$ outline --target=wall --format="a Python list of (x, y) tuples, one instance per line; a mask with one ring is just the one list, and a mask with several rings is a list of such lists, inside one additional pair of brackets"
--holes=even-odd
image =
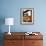
[[(11, 27), (11, 31), (13, 32), (17, 32), (15, 31), (20, 32), (25, 32), (30, 31), (28, 32), (34, 31), (38, 31), (42, 32), (45, 37), (46, 33), (46, 0), (0, 0), (0, 18), (2, 19), (8, 17), (14, 17), (15, 21), (15, 22), (14, 26)], [(20, 24), (20, 8), (34, 8), (34, 24), (32, 25), (24, 25)], [(0, 24), (1, 25), (0, 28), (0, 32), (6, 32), (7, 31), (8, 33), (8, 26), (7, 26), (4, 24)], [(44, 44), (45, 46), (46, 42), (44, 40), (45, 44)], [(46, 40), (46, 39), (45, 38), (45, 40)]]
[[(15, 23), (13, 27), (11, 28), (12, 31), (39, 31), (43, 32), (46, 31), (46, 27), (45, 29), (46, 25), (46, 20), (45, 22), (46, 16), (46, 9), (45, 4), (46, 6), (46, 1), (44, 0), (26, 0), (28, 1), (22, 0), (17, 1), (19, 0), (1, 0), (1, 13), (0, 17), (3, 17), (1, 18), (6, 17), (14, 17), (15, 19)], [(20, 8), (34, 8), (34, 24), (32, 25), (24, 25), (20, 24)], [(7, 30), (8, 27), (5, 25), (3, 25), (1, 31), (2, 29), (2, 32), (8, 31)], [(13, 28), (14, 26), (14, 29), (12, 29)], [(7, 28), (6, 29), (6, 27), (7, 27)], [(19, 29), (20, 30), (18, 30), (18, 29)]]
[[(16, 0), (1, 0), (1, 13), (0, 17), (3, 17), (1, 18), (6, 17), (14, 17), (15, 18), (15, 22), (14, 26), (12, 26), (11, 30), (13, 31), (36, 31), (45, 32), (46, 30), (46, 20), (45, 22), (46, 18), (46, 8), (45, 4), (46, 6), (46, 1), (44, 0), (26, 0), (28, 1), (24, 0), (18, 0), (20, 1)], [(20, 8), (34, 8), (34, 24), (32, 25), (24, 25), (20, 24)], [(6, 25), (3, 25), (1, 29), (3, 33), (4, 32), (8, 30), (6, 29), (8, 28)], [(13, 28), (14, 28), (14, 29), (13, 30)], [(18, 30), (18, 29), (19, 29), (20, 30)], [(7, 27), (7, 28), (6, 28), (6, 27)]]

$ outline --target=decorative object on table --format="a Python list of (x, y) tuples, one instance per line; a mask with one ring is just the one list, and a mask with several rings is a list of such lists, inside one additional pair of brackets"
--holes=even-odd
[(14, 24), (14, 18), (5, 18), (5, 25), (9, 25), (9, 30), (8, 34), (11, 35), (10, 30), (10, 26)]
[(31, 32), (26, 32), (25, 35), (38, 35), (38, 34), (34, 32), (35, 33)]
[(33, 24), (33, 19), (34, 19), (33, 15), (34, 17), (34, 8), (21, 8), (20, 11), (20, 15), (21, 13), (20, 18), (20, 23), (23, 24)]

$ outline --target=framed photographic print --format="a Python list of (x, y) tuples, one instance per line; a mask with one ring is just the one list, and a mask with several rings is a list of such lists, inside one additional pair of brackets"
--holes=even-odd
[(33, 24), (33, 19), (34, 19), (33, 15), (34, 17), (34, 8), (21, 8), (20, 11), (20, 15), (21, 13), (20, 18), (20, 23), (23, 24)]

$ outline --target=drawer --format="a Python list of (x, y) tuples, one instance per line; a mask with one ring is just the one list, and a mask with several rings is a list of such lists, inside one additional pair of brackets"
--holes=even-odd
[(5, 38), (3, 39), (8, 39), (12, 40), (16, 39), (14, 40), (20, 40), (24, 39), (24, 36), (22, 35), (17, 35), (13, 36), (11, 35), (12, 36), (8, 35), (3, 37)]
[(32, 42), (32, 46), (43, 46), (43, 40), (35, 40), (33, 41)]
[(4, 46), (23, 46), (23, 40), (5, 40), (4, 42)]
[(43, 36), (39, 35), (38, 36), (36, 35), (31, 36), (29, 35), (25, 35), (25, 41), (27, 38), (27, 40), (31, 39), (29, 40), (33, 39), (34, 41), (34, 39), (36, 40), (40, 39), (38, 40), (43, 40)]
[(43, 46), (43, 41), (41, 40), (25, 40), (24, 42), (24, 46)]
[(16, 45), (16, 41), (12, 40), (5, 40), (4, 42), (4, 46), (15, 46)]

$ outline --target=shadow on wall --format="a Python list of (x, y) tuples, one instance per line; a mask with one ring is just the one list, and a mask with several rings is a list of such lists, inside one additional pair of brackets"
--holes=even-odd
[(0, 46), (3, 46), (3, 34), (5, 33), (2, 33), (2, 26), (5, 22), (5, 17), (4, 16), (0, 16)]

